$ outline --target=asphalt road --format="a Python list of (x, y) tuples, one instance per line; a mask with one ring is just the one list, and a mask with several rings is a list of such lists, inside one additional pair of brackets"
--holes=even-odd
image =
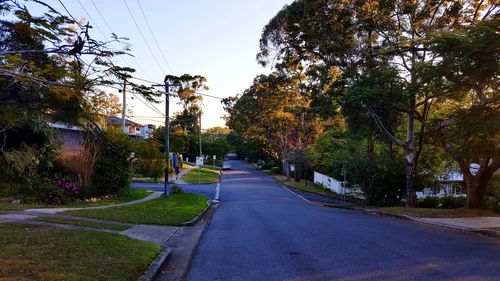
[[(184, 191), (195, 193), (200, 192), (200, 194), (205, 195), (212, 199), (215, 197), (216, 189), (216, 184), (202, 184), (198, 185), (194, 184), (195, 185), (189, 184), (176, 184), (181, 186)], [(133, 188), (140, 189), (159, 191), (164, 191), (164, 183), (151, 183), (133, 182), (132, 185)]]
[(424, 225), (392, 218), (372, 215), (361, 212), (316, 206), (307, 203), (284, 188), (271, 178), (255, 170), (243, 162), (232, 161), (233, 171), (224, 172), (220, 193), (221, 203), (201, 241), (193, 260), (187, 280), (340, 280), (500, 280), (500, 240)]

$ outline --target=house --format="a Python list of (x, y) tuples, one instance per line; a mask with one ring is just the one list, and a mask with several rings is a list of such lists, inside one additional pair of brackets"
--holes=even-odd
[[(152, 137), (152, 133), (156, 128), (156, 126), (151, 124), (143, 125), (128, 119), (125, 119), (125, 133), (132, 137), (139, 137), (144, 139), (148, 139)], [(122, 118), (114, 116), (109, 116), (107, 120), (107, 125), (114, 127), (122, 127)]]
[(49, 126), (57, 131), (58, 138), (62, 144), (61, 149), (63, 154), (68, 155), (74, 155), (79, 153), (82, 151), (84, 143), (84, 138), (79, 127), (58, 122), (46, 122)]
[(428, 187), (424, 188), (424, 190), (420, 192), (416, 192), (417, 198), (422, 199), (431, 196), (439, 197), (450, 196), (454, 197), (461, 196), (466, 196), (466, 192), (464, 188), (463, 181), (464, 183), (463, 175), (459, 172), (453, 171), (444, 174), (438, 177), (438, 181), (439, 185), (435, 187)]

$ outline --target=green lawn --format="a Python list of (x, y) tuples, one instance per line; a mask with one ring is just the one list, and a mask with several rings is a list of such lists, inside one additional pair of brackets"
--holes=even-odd
[(173, 194), (167, 202), (163, 196), (154, 200), (139, 204), (127, 206), (103, 209), (87, 210), (79, 210), (64, 212), (68, 214), (77, 216), (97, 218), (114, 221), (118, 221), (139, 224), (153, 224), (178, 226), (192, 219), (200, 213), (207, 205), (207, 197), (200, 194), (199, 201), (196, 194), (190, 193), (182, 193), (180, 194)]
[(131, 189), (127, 194), (123, 195), (113, 198), (108, 199), (104, 199), (94, 202), (72, 202), (67, 204), (59, 205), (35, 204), (18, 204), (4, 203), (0, 203), (0, 211), (17, 211), (35, 208), (55, 208), (62, 207), (60, 208), (75, 207), (92, 207), (97, 206), (117, 204), (136, 200), (144, 198), (152, 193), (144, 190), (136, 189)]
[(188, 183), (192, 184), (196, 184), (199, 182), (205, 184), (218, 182), (219, 172), (220, 171), (217, 171), (205, 168), (201, 168), (200, 174), (198, 171), (198, 168), (194, 168), (194, 169), (187, 173), (183, 175), (180, 179)]
[(500, 231), (500, 227), (492, 227), (490, 228), (487, 229), (498, 231)]
[(381, 207), (375, 209), (378, 210), (393, 213), (400, 214), (417, 217), (430, 218), (451, 218), (472, 217), (487, 216), (492, 217), (496, 217), (500, 216), (500, 214), (488, 210), (476, 209), (461, 208), (457, 209), (444, 209), (422, 208), (417, 208), (395, 207)]
[(147, 268), (160, 251), (160, 246), (115, 234), (87, 231), (79, 231), (20, 224), (3, 224), (0, 228), (0, 280), (72, 280), (76, 281), (85, 280), (136, 280)]
[(37, 217), (30, 220), (38, 221), (56, 223), (62, 224), (66, 224), (80, 226), (98, 228), (102, 228), (122, 231), (127, 229), (131, 227), (121, 225), (111, 224), (100, 223), (89, 221), (76, 219), (55, 217), (41, 216), (42, 217)]
[[(272, 176), (275, 178), (283, 184), (287, 186), (308, 192), (317, 194), (328, 197), (335, 198), (339, 198), (339, 195), (335, 193), (330, 190), (317, 185), (312, 182), (308, 181), (307, 186), (306, 185), (304, 180), (299, 181), (301, 182), (296, 182), (293, 180), (287, 181), (285, 176), (277, 175)], [(268, 174), (270, 173), (269, 171)]]

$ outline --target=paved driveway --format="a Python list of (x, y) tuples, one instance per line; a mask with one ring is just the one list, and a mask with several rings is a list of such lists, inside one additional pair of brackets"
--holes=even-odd
[(376, 216), (359, 212), (310, 205), (282, 187), (275, 181), (242, 162), (232, 161), (233, 171), (224, 172), (220, 195), (222, 202), (214, 216), (201, 242), (186, 280), (415, 280), (500, 280), (500, 240), (428, 226), (392, 218)]

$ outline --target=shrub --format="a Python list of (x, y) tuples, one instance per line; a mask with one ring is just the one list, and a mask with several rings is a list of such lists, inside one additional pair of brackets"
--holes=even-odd
[(105, 195), (121, 193), (129, 188), (132, 174), (131, 163), (131, 141), (129, 137), (120, 130), (110, 129), (104, 132), (100, 155), (96, 158), (96, 164), (92, 179), (92, 183), (90, 188), (86, 190), (85, 195), (87, 197), (93, 197)]
[(423, 199), (418, 201), (418, 206), (422, 208), (436, 208), (438, 207), (440, 203), (440, 199), (438, 197), (434, 197), (430, 196)]
[(179, 194), (184, 193), (183, 188), (178, 185), (174, 185), (173, 184), (171, 193), (174, 194)]
[(280, 168), (275, 166), (276, 167), (271, 167), (270, 172), (274, 173), (275, 174), (279, 174), (280, 172)]
[(464, 197), (455, 197), (447, 196), (440, 198), (440, 200), (441, 205), (440, 208), (447, 209), (455, 209), (465, 207), (466, 203), (466, 198)]

